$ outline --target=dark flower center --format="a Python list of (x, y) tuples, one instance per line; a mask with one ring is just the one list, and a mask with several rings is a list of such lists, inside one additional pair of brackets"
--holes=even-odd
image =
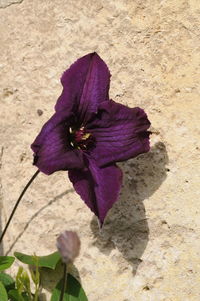
[(84, 150), (88, 150), (90, 148), (94, 146), (94, 138), (91, 133), (87, 133), (84, 127), (82, 127), (78, 129), (76, 129), (72, 127), (70, 127), (70, 143), (73, 148)]

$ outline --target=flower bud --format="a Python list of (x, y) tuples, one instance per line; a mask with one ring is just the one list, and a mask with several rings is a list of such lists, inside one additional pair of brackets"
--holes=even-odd
[(59, 252), (60, 252), (63, 262), (67, 263), (72, 262), (73, 262), (75, 258), (79, 255), (80, 247), (80, 240), (76, 232), (70, 231), (63, 231), (65, 232), (61, 233), (57, 239), (57, 247)]

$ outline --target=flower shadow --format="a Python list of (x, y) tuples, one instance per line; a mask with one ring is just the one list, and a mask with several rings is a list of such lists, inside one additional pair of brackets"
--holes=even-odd
[(97, 246), (102, 253), (109, 255), (114, 248), (118, 249), (122, 254), (125, 261), (123, 262), (122, 258), (114, 252), (112, 257), (117, 263), (119, 267), (119, 271), (122, 272), (127, 268), (127, 261), (132, 267), (133, 276), (135, 275), (138, 266), (142, 260), (141, 258), (147, 245), (149, 237), (149, 229), (144, 206), (142, 201), (149, 198), (160, 186), (167, 176), (167, 171), (170, 171), (165, 167), (168, 163), (168, 157), (165, 145), (161, 142), (158, 142), (152, 147), (150, 152), (141, 155), (124, 163), (120, 163), (119, 165), (123, 171), (124, 177), (124, 182), (119, 201), (117, 202), (109, 212), (102, 230), (99, 231), (99, 229), (96, 218), (93, 218), (90, 225), (94, 236), (94, 240), (93, 245)]
[(17, 236), (12, 243), (8, 250), (7, 250), (5, 255), (7, 256), (13, 249), (15, 245), (18, 241), (23, 235), (26, 231), (33, 220), (41, 214), (41, 212), (42, 212), (54, 203), (60, 199), (64, 196), (65, 196), (69, 193), (73, 191), (73, 189), (70, 189), (63, 192), (52, 199), (46, 204), (42, 207), (36, 212), (32, 215), (32, 216), (27, 222), (23, 228), (23, 229)]
[[(52, 270), (48, 268), (40, 268), (40, 275), (41, 287), (50, 293), (52, 293), (53, 290), (61, 279), (62, 279), (63, 275), (63, 264), (60, 262), (59, 261), (54, 270)], [(68, 264), (68, 273), (72, 275), (74, 277), (81, 283), (81, 280), (78, 269), (76, 267), (73, 263), (69, 263), (71, 264)], [(41, 301), (45, 301), (49, 300), (44, 292), (43, 294), (40, 294), (40, 299)], [(72, 300), (77, 300), (77, 296), (76, 295), (78, 291), (78, 290), (76, 287), (72, 298), (69, 299)], [(31, 266), (30, 269), (31, 271)]]

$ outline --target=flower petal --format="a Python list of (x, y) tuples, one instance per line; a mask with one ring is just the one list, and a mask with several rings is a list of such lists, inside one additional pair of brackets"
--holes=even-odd
[(55, 107), (56, 111), (64, 111), (66, 112), (71, 111), (78, 110), (79, 115), (80, 123), (83, 124), (89, 119), (92, 113), (97, 113), (98, 104), (109, 99), (108, 95), (110, 79), (110, 73), (107, 66), (97, 53), (91, 53), (79, 59), (67, 70), (62, 74), (61, 82), (63, 86), (63, 90), (61, 95), (59, 98)]
[(150, 123), (144, 111), (138, 107), (134, 108), (129, 108), (113, 101), (102, 103), (99, 107), (99, 111), (95, 119), (87, 125), (87, 129), (95, 138), (96, 144), (90, 155), (93, 159), (97, 160), (99, 166), (104, 166), (116, 162), (123, 161), (149, 151), (150, 147), (149, 142), (149, 134), (151, 133), (146, 130), (150, 127)]
[(69, 178), (73, 184), (76, 191), (81, 197), (87, 205), (95, 214), (99, 219), (101, 225), (103, 224), (105, 217), (108, 211), (113, 205), (117, 201), (119, 194), (122, 182), (122, 172), (119, 167), (114, 164), (103, 168), (99, 168), (94, 160), (89, 160), (88, 168), (82, 171), (69, 170)]
[(34, 152), (34, 163), (40, 170), (46, 174), (51, 174), (56, 171), (61, 170), (66, 170), (80, 168), (84, 167), (83, 156), (81, 151), (71, 149), (69, 142), (68, 136), (69, 128), (68, 123), (70, 123), (71, 116), (66, 120), (66, 113), (59, 112), (59, 114), (55, 113), (49, 120), (42, 128), (41, 131), (31, 146), (31, 147)]

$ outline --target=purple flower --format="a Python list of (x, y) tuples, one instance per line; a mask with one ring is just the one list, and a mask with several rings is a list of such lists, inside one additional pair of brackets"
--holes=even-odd
[(95, 53), (91, 53), (79, 59), (62, 75), (61, 82), (63, 86), (63, 91), (56, 104), (55, 109), (55, 113), (47, 122), (31, 146), (34, 153), (34, 164), (43, 172), (49, 175), (58, 170), (69, 170), (69, 178), (73, 184), (76, 191), (81, 197), (87, 205), (98, 217), (102, 226), (105, 217), (108, 211), (116, 201), (118, 197), (122, 182), (122, 173), (115, 163), (135, 157), (140, 154), (149, 151), (149, 134), (148, 130), (150, 123), (144, 111), (138, 107), (134, 108), (130, 108), (109, 99), (109, 93), (110, 73), (104, 61)]

